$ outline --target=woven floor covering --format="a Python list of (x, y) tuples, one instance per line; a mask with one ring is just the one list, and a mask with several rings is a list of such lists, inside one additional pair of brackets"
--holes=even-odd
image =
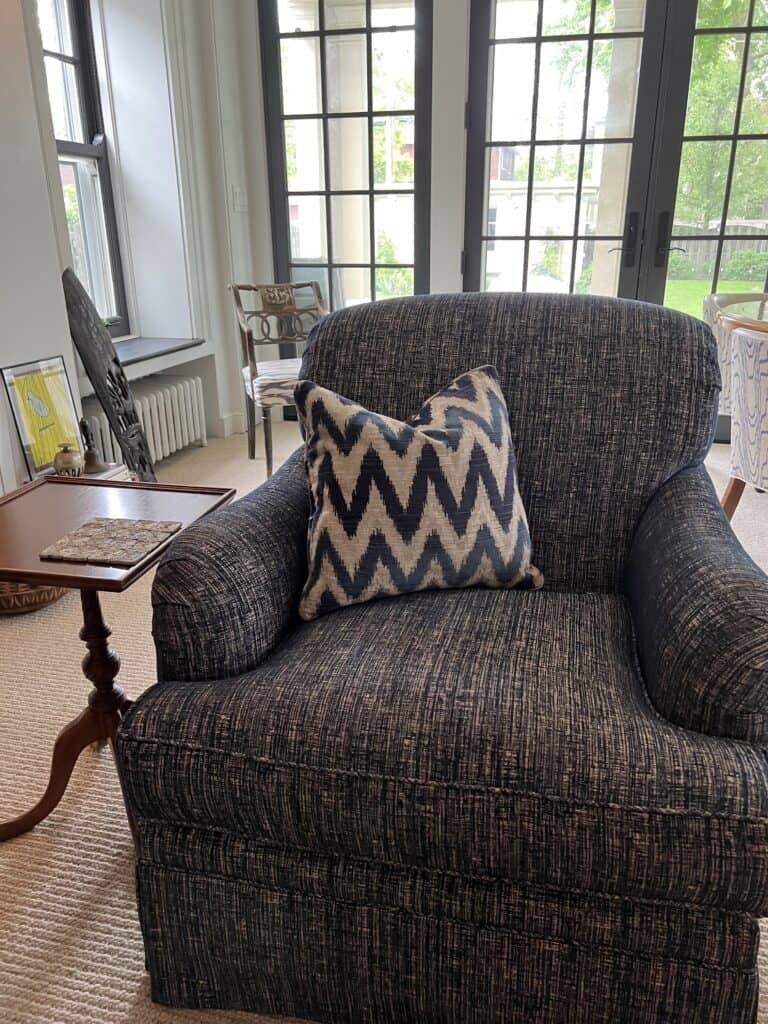
[[(51, 817), (26, 836), (0, 846), (0, 1024), (222, 1024), (266, 1021), (251, 1014), (173, 1011), (153, 1005), (150, 999), (134, 902), (132, 848), (110, 750), (89, 749), (79, 758), (66, 796)], [(80, 672), (82, 645), (77, 638), (80, 611), (78, 594), (70, 593), (51, 607), (30, 615), (0, 618), (0, 818), (7, 819), (29, 808), (42, 792), (47, 778), (51, 748), (59, 728), (82, 709), (88, 687)], [(133, 697), (153, 681), (154, 660), (150, 632), (150, 578), (146, 578), (124, 594), (103, 596), (105, 616), (112, 626), (114, 647), (122, 654), (121, 683)], [(242, 492), (257, 485), (263, 477), (264, 461), (247, 462), (244, 438), (238, 437), (175, 457), (163, 466), (162, 477), (169, 482), (231, 484)], [(747, 492), (734, 519), (734, 527), (752, 556), (768, 570), (768, 496)], [(768, 1024), (768, 926), (763, 939), (760, 1024)], [(728, 452), (725, 446), (716, 446), (708, 464), (719, 490), (724, 486)], [(295, 425), (279, 424), (277, 458), (285, 457), (295, 444)]]

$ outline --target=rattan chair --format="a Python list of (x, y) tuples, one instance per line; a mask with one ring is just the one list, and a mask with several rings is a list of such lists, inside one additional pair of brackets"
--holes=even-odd
[[(234, 299), (241, 339), (242, 371), (246, 402), (249, 459), (255, 459), (256, 407), (260, 409), (263, 423), (268, 477), (273, 474), (273, 449), (270, 413), (272, 408), (294, 405), (293, 393), (300, 372), (301, 358), (298, 350), (304, 343), (311, 328), (326, 312), (318, 282), (311, 281), (268, 285), (233, 284), (229, 286)], [(257, 347), (293, 345), (294, 358), (257, 359)]]

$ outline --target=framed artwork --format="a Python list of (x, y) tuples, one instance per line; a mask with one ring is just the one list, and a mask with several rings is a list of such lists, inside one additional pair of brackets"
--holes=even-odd
[(2, 368), (2, 376), (29, 473), (32, 479), (53, 468), (53, 460), (61, 444), (68, 443), (76, 450), (82, 451), (78, 420), (72, 393), (63, 358), (56, 356), (49, 358)]

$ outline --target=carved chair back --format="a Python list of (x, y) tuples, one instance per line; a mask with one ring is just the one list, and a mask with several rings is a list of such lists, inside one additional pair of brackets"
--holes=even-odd
[(264, 285), (252, 284), (229, 284), (233, 296), (240, 332), (243, 368), (248, 367), (252, 378), (258, 375), (257, 346), (291, 343), (297, 355), (299, 345), (305, 342), (313, 325), (327, 313), (318, 281), (305, 282)]

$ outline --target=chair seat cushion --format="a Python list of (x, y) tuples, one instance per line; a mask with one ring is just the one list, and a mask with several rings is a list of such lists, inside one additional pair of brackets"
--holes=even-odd
[(137, 818), (194, 825), (296, 849), (526, 883), (687, 901), (758, 913), (768, 911), (768, 770), (764, 754), (750, 745), (687, 732), (662, 720), (649, 704), (637, 666), (630, 617), (622, 597), (609, 594), (472, 590), (422, 593), (352, 607), (300, 626), (258, 669), (236, 679), (198, 683), (165, 682), (150, 689), (128, 712), (118, 736), (119, 763), (129, 805)]
[(243, 367), (242, 374), (246, 393), (254, 402), (262, 407), (281, 406), (289, 406), (294, 404), (294, 392), (299, 375), (302, 359), (298, 358), (258, 361), (258, 375), (252, 380), (249, 367)]

